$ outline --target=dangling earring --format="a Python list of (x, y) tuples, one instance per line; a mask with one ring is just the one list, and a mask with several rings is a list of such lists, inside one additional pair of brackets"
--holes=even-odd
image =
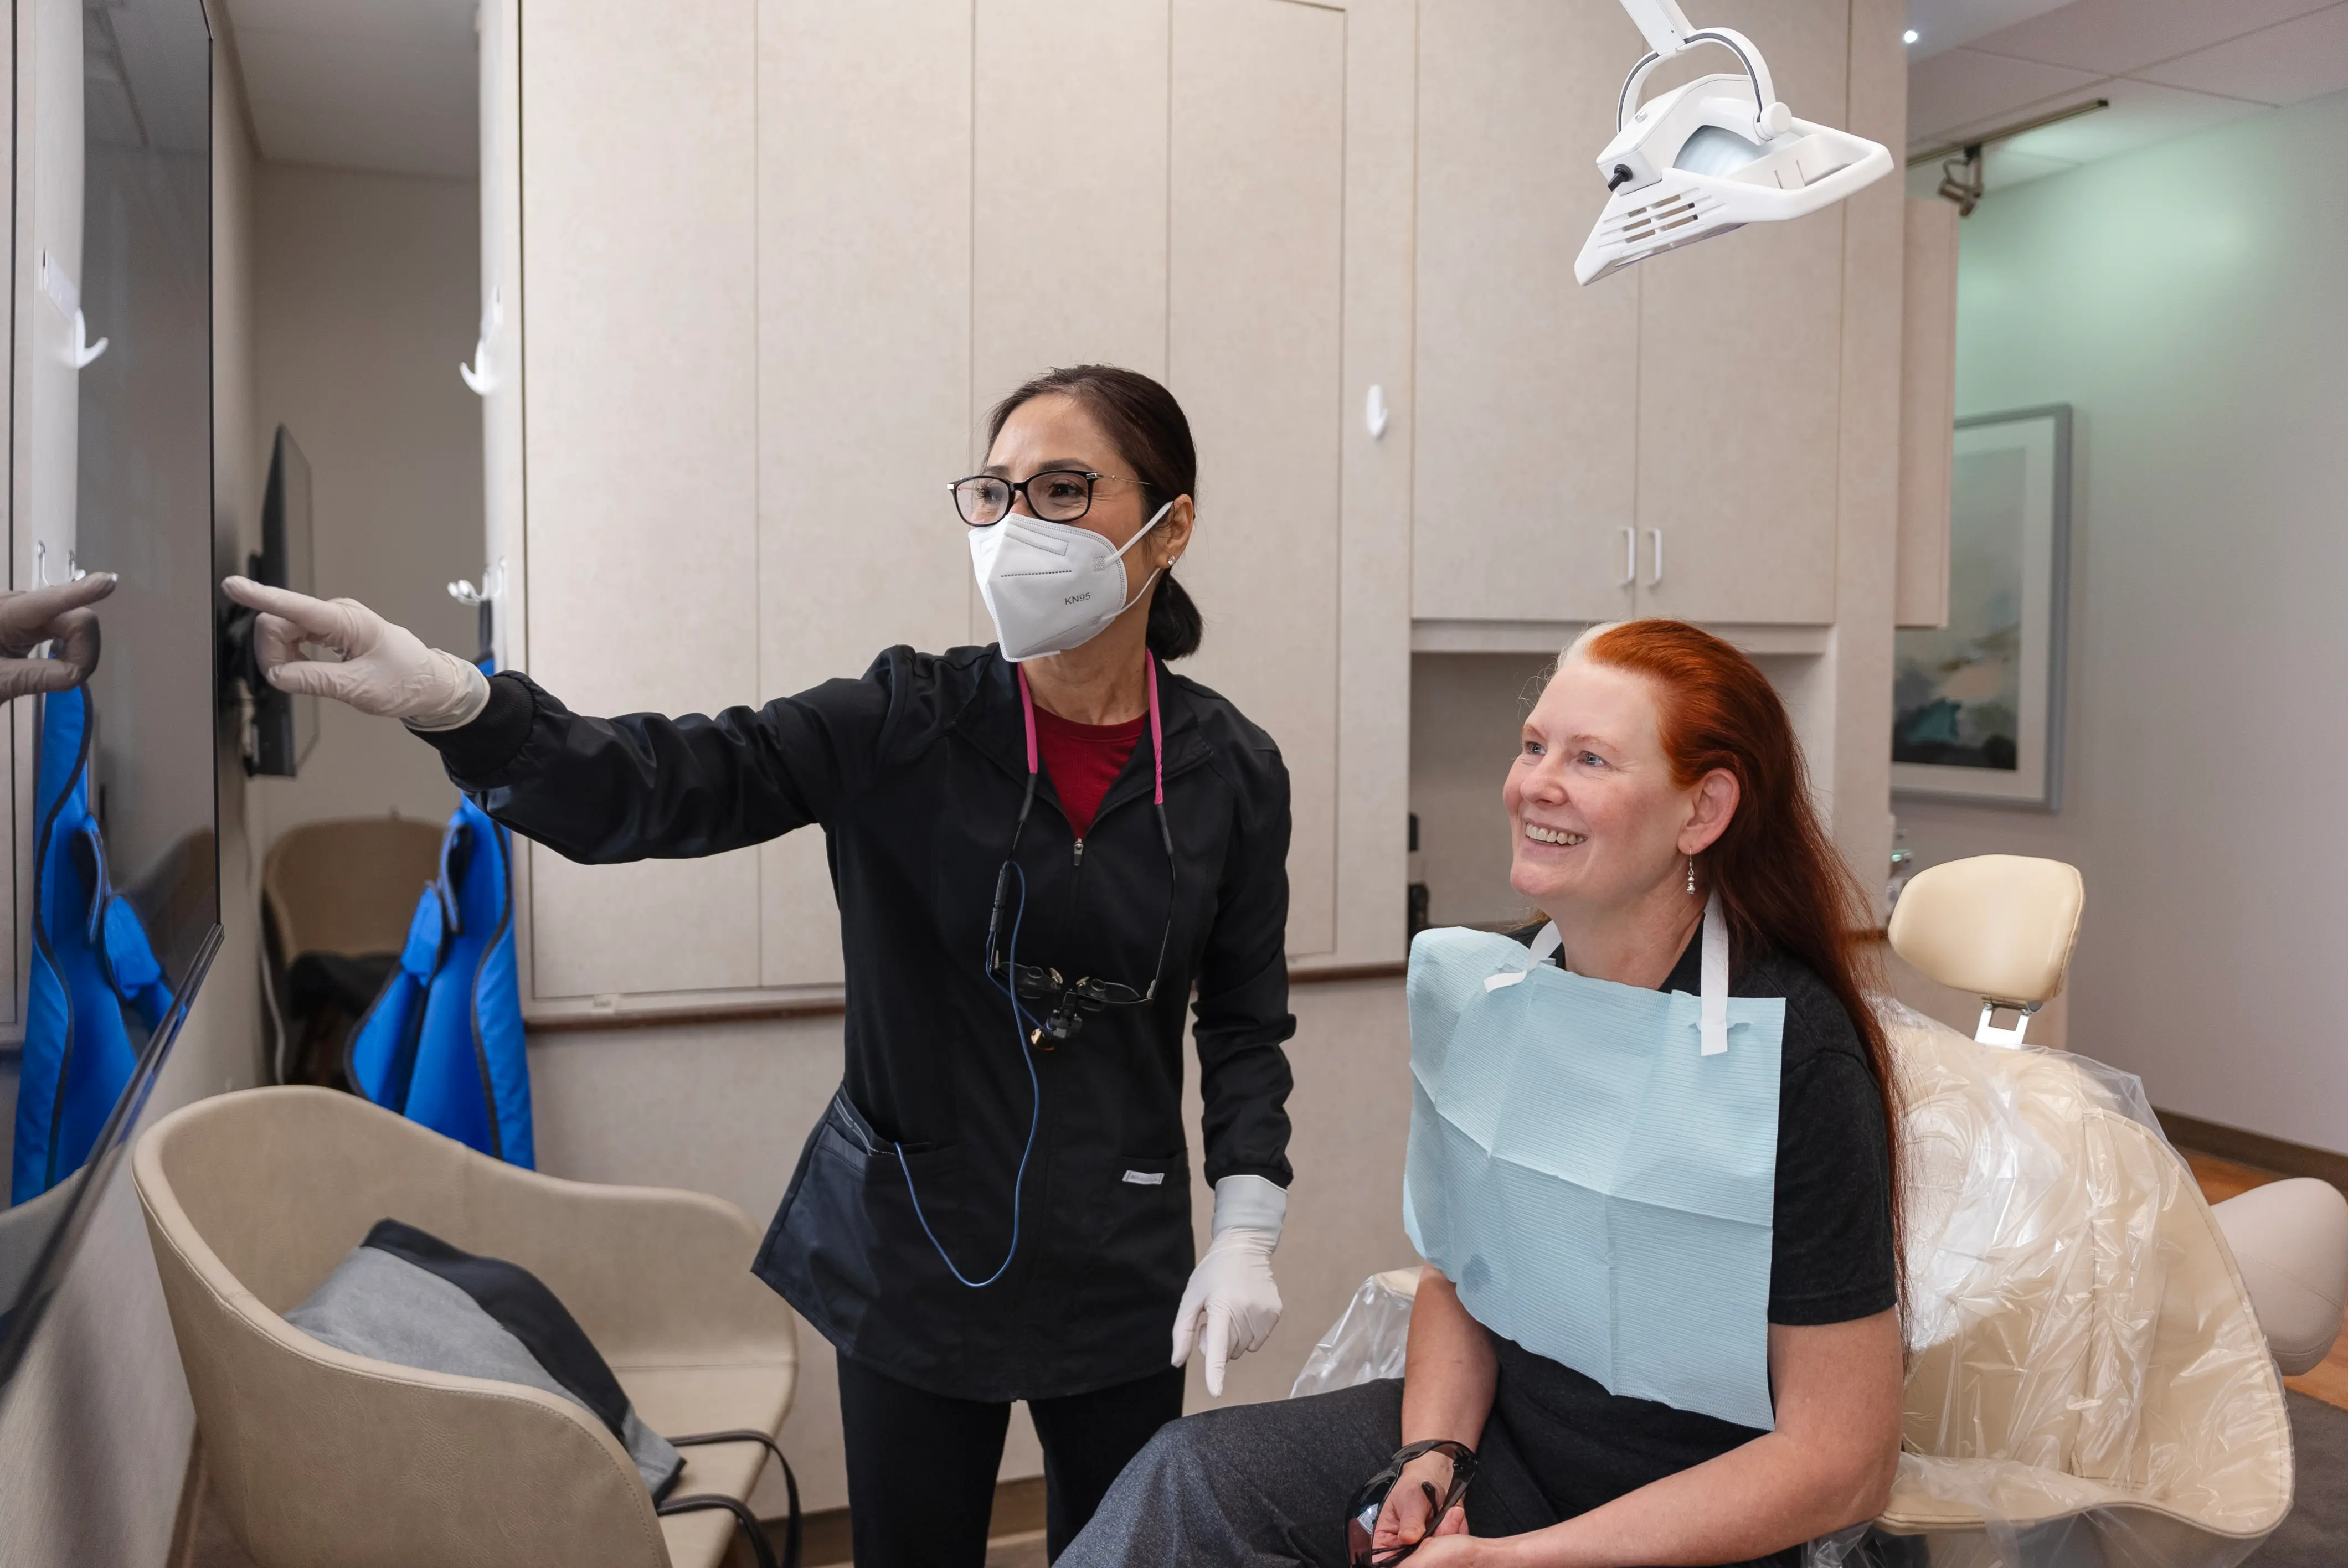
[(1693, 856), (1687, 857), (1686, 892), (1692, 896), (1697, 892), (1694, 874)]

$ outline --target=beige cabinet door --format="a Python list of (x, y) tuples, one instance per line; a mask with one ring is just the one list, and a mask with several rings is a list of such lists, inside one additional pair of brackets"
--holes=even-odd
[(1607, 197), (1591, 160), (1612, 137), (1622, 79), (1644, 46), (1615, 0), (1424, 0), (1419, 17), (1416, 400), (1412, 615), (1418, 620), (1591, 620), (1620, 617), (1630, 610), (1624, 529), (1632, 526), (1639, 436), (1641, 268), (1586, 289), (1575, 282), (1571, 265)]
[[(1704, 622), (1827, 624), (1834, 620), (1839, 446), (1844, 209), (1839, 205), (1790, 222), (1759, 224), (1641, 262), (1637, 437), (1638, 612)], [(1779, 96), (1803, 118), (1842, 124), (1848, 93), (1848, 0), (1724, 0), (1705, 10), (1706, 24), (1742, 28), (1766, 50)], [(1737, 68), (1726, 52), (1704, 49), (1656, 74), (1649, 95), (1699, 73)]]
[[(974, 140), (966, 159), (973, 185), (969, 232), (973, 459), (983, 446), (983, 418), (999, 398), (1045, 368), (1088, 363), (1117, 364), (1163, 379), (1167, 356), (1169, 0), (984, 0), (975, 7), (971, 112)], [(981, 641), (992, 641), (982, 610), (977, 627)]]
[(1191, 415), (1200, 463), (1198, 535), (1180, 572), (1207, 618), (1205, 643), (1183, 671), (1227, 695), (1280, 744), (1293, 790), (1288, 946), (1292, 958), (1331, 952), (1336, 935), (1339, 579), (1342, 485), (1347, 13), (1288, 0), (1174, 0), (1168, 363), (1169, 384)]
[[(530, 324), (525, 342), (530, 567), (528, 647), (532, 675), (581, 712), (706, 712), (757, 700), (759, 692), (757, 507), (757, 319), (755, 45), (753, 0), (679, 6), (648, 30), (642, 7), (621, 0), (576, 0), (522, 10), (522, 220)], [(530, 854), (534, 999), (755, 987), (761, 973), (757, 851), (709, 859), (582, 868), (535, 845)]]
[[(971, 337), (973, 15), (966, 0), (760, 0), (757, 23), (757, 691), (764, 699), (863, 671), (880, 651), (900, 643), (934, 651), (966, 641), (969, 558), (946, 487), (968, 470)], [(836, 983), (843, 978), (838, 914), (820, 830), (808, 827), (759, 849), (758, 984), (770, 988)]]

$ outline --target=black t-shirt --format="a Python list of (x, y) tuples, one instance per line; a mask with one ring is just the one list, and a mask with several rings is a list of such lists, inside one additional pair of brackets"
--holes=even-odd
[[(1817, 1326), (1870, 1317), (1897, 1304), (1887, 1129), (1878, 1084), (1856, 1027), (1833, 993), (1814, 973), (1789, 959), (1766, 958), (1731, 966), (1732, 996), (1785, 999), (1769, 1318), (1774, 1325)], [(1651, 1401), (1612, 1396), (1591, 1378), (1494, 1335), (1499, 1372), (1490, 1421), (1501, 1423), (1560, 1520), (1586, 1512), (1637, 1488), (1717, 1456), (1763, 1434), (1755, 1430)], [(1700, 992), (1700, 933), (1659, 989)], [(1539, 926), (1513, 934), (1529, 945)]]

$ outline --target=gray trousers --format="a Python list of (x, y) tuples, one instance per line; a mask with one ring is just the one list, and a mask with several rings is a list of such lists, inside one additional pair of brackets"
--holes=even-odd
[[(1125, 1470), (1086, 1526), (1057, 1560), (1057, 1568), (1266, 1568), (1296, 1564), (1347, 1568), (1344, 1513), (1357, 1489), (1385, 1466), (1400, 1445), (1401, 1380), (1386, 1379), (1310, 1398), (1230, 1408), (1194, 1415), (1163, 1427)], [(1487, 1537), (1519, 1533), (1559, 1522), (1498, 1422), (1491, 1424), (1478, 1448), (1479, 1471), (1465, 1503), (1471, 1532)]]

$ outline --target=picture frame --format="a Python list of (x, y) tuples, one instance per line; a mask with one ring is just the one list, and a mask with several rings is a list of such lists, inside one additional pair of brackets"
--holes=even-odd
[(1902, 628), (1895, 633), (1891, 781), (1894, 794), (2057, 811), (2062, 798), (2072, 470), (2072, 408), (2053, 405), (1961, 418), (1955, 424), (1949, 536), (1948, 617), (1941, 628)]

